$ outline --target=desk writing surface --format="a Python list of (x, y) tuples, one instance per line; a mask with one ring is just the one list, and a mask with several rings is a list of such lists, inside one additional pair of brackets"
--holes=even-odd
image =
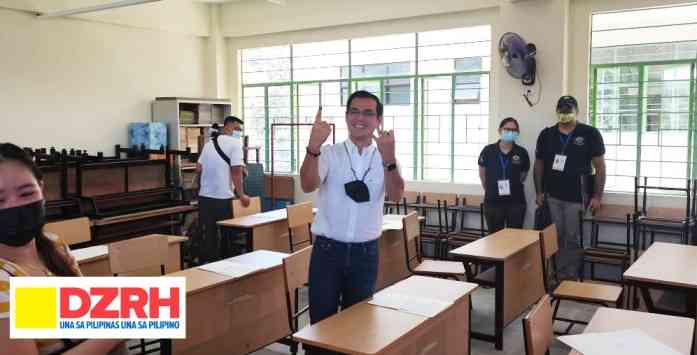
[[(71, 253), (75, 258), (78, 263), (85, 263), (108, 258), (108, 244), (103, 244), (84, 248), (76, 249), (71, 249)], [(180, 243), (189, 239), (187, 237), (179, 236), (174, 236), (158, 234), (153, 234), (150, 236), (160, 236), (168, 238), (168, 242), (171, 246), (171, 244)]]
[(656, 242), (651, 245), (627, 271), (625, 271), (624, 276), (627, 280), (650, 282), (674, 286), (690, 288), (697, 288), (697, 246), (693, 246), (671, 243)]
[[(685, 355), (690, 354), (691, 350), (694, 328), (694, 320), (688, 318), (633, 311), (602, 307), (597, 309), (587, 327), (585, 328), (584, 333), (597, 332), (607, 332), (628, 329), (639, 329), (664, 344)], [(571, 351), (569, 355), (581, 355), (575, 351)]]
[(450, 254), (457, 256), (466, 256), (495, 261), (502, 261), (522, 250), (535, 243), (539, 243), (539, 231), (533, 230), (507, 228), (488, 236), (477, 240), (451, 251)]
[(294, 338), (304, 343), (332, 350), (350, 354), (370, 355), (378, 353), (423, 323), (428, 318), (374, 305), (363, 302), (311, 326), (305, 327), (293, 335)]
[(219, 284), (233, 279), (234, 278), (223, 275), (207, 271), (195, 267), (168, 274), (165, 276), (178, 277), (186, 277), (186, 290), (188, 294), (200, 292)]
[[(403, 227), (402, 220), (407, 215), (395, 214), (385, 214), (383, 217), (382, 232), (393, 230), (402, 230), (402, 225)], [(425, 217), (419, 215), (418, 219), (420, 222), (425, 220)]]
[(108, 257), (108, 245), (98, 245), (96, 246), (89, 247), (78, 249), (71, 249), (71, 253), (75, 259), (79, 263), (84, 263), (93, 261)]
[[(285, 220), (287, 219), (287, 213), (286, 209), (279, 209), (242, 217), (218, 221), (217, 224), (224, 227), (245, 228), (247, 229), (256, 227)], [(317, 208), (313, 208), (313, 213), (317, 213)]]
[(438, 278), (414, 275), (394, 284), (384, 289), (380, 292), (403, 294), (409, 296), (431, 299), (443, 302), (455, 302), (475, 290), (478, 286), (477, 284)]
[[(173, 273), (168, 274), (167, 276), (182, 276), (186, 278), (187, 293), (192, 293), (202, 291), (212, 286), (238, 278), (234, 278), (194, 267)], [(253, 252), (226, 259), (241, 264), (258, 266), (259, 270), (250, 274), (245, 275), (239, 278), (248, 277), (261, 271), (276, 267), (282, 266), (282, 259), (289, 254), (273, 252), (264, 250), (253, 251)]]

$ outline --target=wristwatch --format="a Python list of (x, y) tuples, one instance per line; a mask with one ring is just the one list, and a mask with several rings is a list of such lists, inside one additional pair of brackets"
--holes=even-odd
[(383, 165), (385, 170), (388, 171), (392, 171), (396, 169), (397, 167), (396, 161), (391, 163), (384, 163)]
[(320, 156), (321, 154), (321, 150), (317, 153), (312, 152), (309, 147), (306, 147), (306, 153), (316, 158)]

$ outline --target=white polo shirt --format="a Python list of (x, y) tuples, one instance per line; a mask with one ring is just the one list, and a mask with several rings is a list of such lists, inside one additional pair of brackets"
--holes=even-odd
[[(383, 161), (375, 143), (363, 149), (363, 154), (359, 155), (357, 146), (349, 139), (344, 142), (332, 145), (326, 145), (321, 148), (321, 154), (319, 158), (319, 172), (321, 183), (316, 197), (315, 204), (318, 209), (312, 228), (313, 235), (321, 235), (338, 241), (351, 243), (371, 241), (379, 238), (382, 232), (383, 210), (385, 194)], [(370, 201), (358, 204), (346, 195), (344, 185), (349, 182), (356, 180), (349, 166), (354, 168), (359, 181), (369, 167), (370, 169), (364, 181), (368, 187), (370, 195)]]
[(199, 195), (210, 198), (221, 199), (230, 199), (234, 197), (233, 191), (234, 185), (231, 179), (231, 167), (244, 165), (243, 160), (242, 144), (240, 139), (221, 134), (217, 139), (222, 151), (230, 158), (230, 166), (225, 162), (216, 150), (212, 140), (209, 140), (204, 146), (199, 158), (198, 163), (202, 165), (202, 170)]

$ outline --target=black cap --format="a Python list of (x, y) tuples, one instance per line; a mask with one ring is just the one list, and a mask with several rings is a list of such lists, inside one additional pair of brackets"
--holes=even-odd
[(244, 121), (239, 118), (235, 116), (227, 116), (224, 121), (224, 125), (226, 125), (230, 123), (238, 123), (244, 125)]
[(578, 111), (578, 105), (577, 100), (572, 96), (567, 96), (562, 96), (558, 101), (556, 109), (557, 112), (568, 113), (574, 110)]

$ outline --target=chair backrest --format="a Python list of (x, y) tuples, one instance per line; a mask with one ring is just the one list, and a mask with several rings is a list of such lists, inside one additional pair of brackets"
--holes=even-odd
[(91, 240), (90, 219), (86, 217), (81, 217), (79, 218), (71, 219), (55, 222), (47, 223), (44, 227), (44, 232), (48, 232), (54, 234), (69, 245), (79, 244), (77, 243), (87, 242)]
[(287, 303), (289, 307), (289, 314), (292, 316), (294, 312), (296, 300), (294, 296), (296, 290), (309, 282), (309, 268), (312, 251), (312, 246), (308, 246), (290, 255), (283, 259), (284, 275), (286, 290)]
[(627, 214), (632, 214), (633, 210), (633, 207), (629, 205), (602, 204), (600, 208), (594, 211), (593, 215), (597, 218), (612, 218), (625, 219)]
[(160, 268), (157, 273), (153, 272), (153, 275), (159, 275), (163, 273), (168, 257), (168, 237), (160, 235), (150, 235), (108, 244), (108, 250), (110, 269), (113, 274), (122, 274), (140, 270)]
[(418, 201), (420, 194), (419, 192), (415, 191), (404, 191), (403, 196), (407, 203), (414, 203), (418, 202)]
[(289, 247), (291, 253), (295, 251), (297, 246), (301, 246), (312, 243), (311, 225), (314, 219), (313, 206), (312, 201), (288, 206), (286, 209), (287, 213)]
[(287, 213), (288, 226), (291, 229), (302, 226), (305, 226), (312, 223), (314, 218), (313, 209), (313, 203), (311, 201), (288, 206), (286, 207)]
[(555, 224), (551, 224), (545, 228), (540, 232), (540, 240), (542, 251), (543, 258), (546, 260), (553, 256), (557, 253), (559, 249), (557, 229)]
[(444, 193), (426, 192), (422, 192), (421, 195), (423, 201), (422, 202), (435, 205), (438, 201), (445, 202), (449, 206), (453, 206), (457, 204), (458, 198), (457, 194), (453, 193)]
[(415, 268), (420, 263), (421, 255), (420, 257), (419, 244), (420, 226), (419, 217), (417, 212), (412, 212), (402, 218), (402, 224), (403, 238), (405, 246), (405, 255), (408, 269)]
[(549, 349), (554, 339), (553, 326), (553, 315), (551, 303), (551, 299), (549, 295), (544, 295), (540, 300), (525, 317), (522, 321), (523, 325), (523, 329), (526, 355), (541, 355), (548, 354)]
[[(684, 188), (661, 186), (658, 184), (654, 185), (650, 185), (647, 176), (641, 177), (635, 177), (634, 202), (634, 213), (641, 215), (649, 215), (649, 217), (679, 220), (688, 218), (695, 212), (690, 209), (695, 205), (693, 193), (694, 194), (692, 181), (688, 179), (685, 180), (686, 184)], [(647, 200), (649, 196), (655, 196), (657, 192), (667, 192), (667, 190), (681, 198), (683, 194), (685, 198), (685, 208), (673, 209), (669, 212), (667, 208), (663, 213), (653, 210), (655, 216), (651, 216), (648, 210), (650, 205)], [(664, 212), (668, 216), (657, 215), (656, 214), (663, 214)], [(640, 196), (641, 194), (641, 202), (639, 202)]]
[(254, 214), (261, 213), (261, 201), (260, 197), (251, 197), (249, 206), (244, 207), (239, 199), (233, 199), (232, 204), (233, 218), (243, 217)]
[(484, 201), (484, 196), (482, 195), (461, 195), (462, 199), (464, 205), (471, 206), (480, 206)]

